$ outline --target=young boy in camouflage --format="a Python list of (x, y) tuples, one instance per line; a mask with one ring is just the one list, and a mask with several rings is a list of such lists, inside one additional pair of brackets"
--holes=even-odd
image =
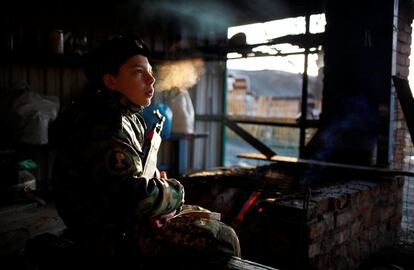
[(88, 57), (85, 73), (91, 85), (77, 101), (73, 103), (59, 116), (56, 124), (58, 153), (54, 163), (53, 187), (57, 209), (80, 252), (92, 258), (105, 258), (105, 262), (126, 258), (139, 264), (143, 262), (169, 262), (158, 258), (173, 258), (176, 262), (180, 260), (202, 259), (208, 262), (216, 262), (224, 260), (230, 256), (240, 256), (240, 249), (237, 236), (232, 228), (222, 223), (217, 216), (207, 210), (197, 206), (184, 205), (184, 188), (176, 179), (168, 179), (165, 172), (157, 172), (155, 176), (149, 179), (141, 176), (144, 156), (142, 149), (144, 139), (145, 123), (139, 112), (146, 106), (150, 105), (154, 92), (155, 79), (148, 59), (150, 51), (138, 36), (119, 36), (105, 43), (92, 52)]

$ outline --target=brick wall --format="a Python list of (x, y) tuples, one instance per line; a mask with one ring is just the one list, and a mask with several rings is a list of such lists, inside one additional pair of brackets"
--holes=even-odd
[(309, 261), (309, 269), (356, 269), (366, 259), (381, 248), (391, 245), (397, 241), (399, 236), (402, 213), (402, 204), (403, 178), (385, 179), (378, 182), (373, 182), (365, 180), (357, 180), (313, 191), (321, 193), (311, 199), (308, 212), (306, 227), (306, 238), (309, 242), (307, 253)]
[[(299, 170), (270, 170), (265, 166), (254, 169), (230, 169), (222, 171), (195, 174), (181, 180), (186, 189), (187, 203), (200, 205), (222, 214), (222, 220), (234, 227), (239, 236), (243, 258), (284, 270), (295, 269), (311, 270), (344, 269), (356, 269), (372, 254), (384, 247), (391, 246), (399, 239), (402, 211), (403, 177), (387, 178), (376, 177), (372, 180), (363, 180), (354, 176), (346, 177), (348, 181), (327, 184), (307, 190), (281, 190), (281, 186), (288, 186)], [(337, 173), (336, 179), (340, 178), (345, 173)], [(250, 200), (258, 194), (257, 200)], [(267, 183), (265, 188), (261, 179)], [(309, 200), (305, 199), (309, 194)], [(249, 207), (249, 201), (253, 203)]]
[[(411, 50), (411, 41), (412, 27), (411, 27), (413, 16), (408, 1), (400, 1), (398, 18), (397, 35), (396, 62), (396, 75), (403, 78), (408, 78), (409, 72), (410, 62), (409, 58)], [(407, 169), (407, 164), (404, 159), (407, 156), (412, 152), (412, 146), (407, 140), (408, 132), (404, 117), (397, 96), (395, 95), (394, 126), (393, 138), (394, 142), (393, 154), (391, 163), (394, 168), (403, 169)]]

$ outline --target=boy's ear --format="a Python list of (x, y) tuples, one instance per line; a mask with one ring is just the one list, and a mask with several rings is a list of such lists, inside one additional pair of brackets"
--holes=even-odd
[(113, 76), (110, 74), (104, 74), (103, 77), (103, 82), (106, 87), (111, 90), (114, 91), (116, 90), (116, 85), (114, 76)]

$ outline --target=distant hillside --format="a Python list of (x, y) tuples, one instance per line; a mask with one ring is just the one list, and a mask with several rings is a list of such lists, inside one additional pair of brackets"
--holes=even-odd
[[(302, 93), (302, 75), (276, 70), (249, 71), (243, 70), (228, 70), (228, 76), (237, 76), (239, 75), (248, 76), (250, 80), (251, 90), (258, 96), (271, 96), (281, 98), (300, 98)], [(314, 89), (316, 84), (316, 77), (312, 76), (309, 76), (309, 93), (312, 93), (312, 89)]]

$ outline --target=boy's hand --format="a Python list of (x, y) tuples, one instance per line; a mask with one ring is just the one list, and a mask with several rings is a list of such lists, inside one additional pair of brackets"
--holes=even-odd
[(157, 229), (162, 227), (172, 218), (173, 218), (176, 213), (176, 210), (174, 210), (174, 211), (157, 217), (153, 218), (150, 219), (150, 224), (153, 228)]
[(164, 171), (160, 171), (160, 178), (165, 179), (167, 179), (167, 173)]

